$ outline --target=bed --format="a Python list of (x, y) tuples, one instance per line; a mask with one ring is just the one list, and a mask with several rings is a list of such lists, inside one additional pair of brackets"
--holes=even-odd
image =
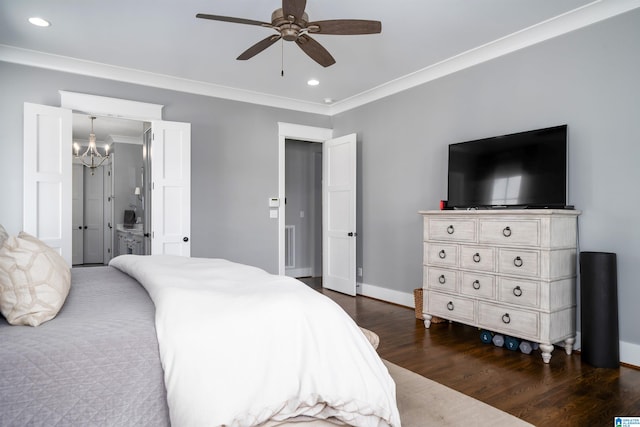
[(173, 426), (225, 425), (234, 426), (327, 425), (400, 426), (393, 380), (364, 333), (335, 302), (293, 279), (269, 274), (260, 269), (223, 260), (160, 256), (123, 255), (112, 260), (110, 267), (72, 268), (70, 292), (56, 317), (36, 327), (11, 326), (0, 316), (0, 425)]

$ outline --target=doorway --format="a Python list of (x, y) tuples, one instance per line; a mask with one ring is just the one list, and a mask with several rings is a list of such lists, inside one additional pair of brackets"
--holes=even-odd
[[(331, 129), (313, 127), (279, 122), (279, 195), (277, 200), (278, 236), (278, 270), (281, 275), (286, 274), (285, 261), (286, 254), (285, 233), (286, 205), (285, 178), (285, 165), (286, 139), (294, 139), (304, 141), (321, 142), (323, 148), (322, 163), (322, 287), (356, 296), (356, 250), (357, 246), (356, 215), (357, 138), (355, 133), (335, 138)], [(269, 198), (270, 205), (274, 199)]]
[[(99, 167), (92, 169), (83, 166), (78, 159), (74, 159), (73, 171), (72, 262), (73, 266), (105, 265), (115, 256), (125, 253), (143, 254), (147, 252), (144, 236), (144, 217), (149, 209), (145, 206), (144, 187), (145, 156), (143, 156), (143, 132), (150, 125), (142, 121), (96, 116), (92, 123), (98, 151), (103, 154), (108, 144), (111, 158)], [(73, 114), (72, 133), (73, 142), (80, 146), (80, 153), (84, 152), (88, 144), (88, 136), (90, 132), (88, 114)], [(134, 225), (124, 229), (124, 211), (132, 212), (135, 219)]]
[(305, 277), (321, 278), (322, 274), (322, 143), (285, 139), (285, 275), (298, 278)]
[(153, 136), (154, 154), (147, 160), (151, 166), (152, 180), (146, 184), (154, 187), (154, 196), (147, 203), (151, 206), (152, 224), (160, 224), (144, 234), (151, 234), (151, 253), (190, 256), (191, 154), (191, 123), (162, 121), (162, 105), (63, 91), (59, 91), (61, 96), (61, 107), (55, 107), (24, 102), (23, 163), (23, 229), (59, 252), (68, 265), (72, 266), (72, 155), (72, 111), (95, 115), (145, 121), (150, 123)]

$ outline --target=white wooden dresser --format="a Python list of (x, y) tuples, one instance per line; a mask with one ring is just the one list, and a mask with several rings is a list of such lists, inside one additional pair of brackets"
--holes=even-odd
[(577, 218), (581, 212), (574, 210), (536, 209), (517, 210), (464, 210), (420, 211), (424, 218), (423, 293), (423, 310), (425, 328), (430, 328), (432, 315), (540, 344), (543, 361), (548, 364), (555, 344), (562, 341), (567, 354), (571, 354), (575, 340), (576, 298)]

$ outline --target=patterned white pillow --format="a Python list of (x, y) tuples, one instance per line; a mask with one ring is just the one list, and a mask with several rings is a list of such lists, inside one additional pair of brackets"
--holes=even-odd
[(360, 327), (361, 330), (367, 339), (371, 344), (373, 348), (377, 350), (379, 343), (380, 340), (378, 335), (372, 331), (369, 330), (364, 328)]
[(70, 286), (70, 269), (62, 257), (55, 251), (38, 239), (22, 231), (17, 237), (8, 237), (0, 249), (0, 311), (10, 324), (37, 326), (55, 317), (64, 303), (69, 292)]

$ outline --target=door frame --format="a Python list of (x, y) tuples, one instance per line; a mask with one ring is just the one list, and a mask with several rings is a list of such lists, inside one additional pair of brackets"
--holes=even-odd
[(285, 149), (286, 139), (294, 139), (312, 142), (317, 142), (322, 143), (333, 138), (333, 129), (308, 126), (282, 122), (278, 122), (279, 133), (278, 148), (278, 162), (279, 166), (278, 177), (278, 197), (279, 201), (278, 212), (278, 274), (285, 275), (285, 202)]
[[(162, 121), (162, 110), (164, 105), (93, 95), (82, 93), (59, 90), (60, 98), (60, 108), (68, 109), (75, 113), (82, 113), (145, 122)], [(111, 205), (111, 249), (110, 258), (114, 256), (116, 243), (115, 234), (115, 226), (113, 218), (113, 202)], [(112, 164), (109, 160), (109, 166), (112, 170)], [(113, 173), (111, 173), (109, 179), (113, 179)]]

